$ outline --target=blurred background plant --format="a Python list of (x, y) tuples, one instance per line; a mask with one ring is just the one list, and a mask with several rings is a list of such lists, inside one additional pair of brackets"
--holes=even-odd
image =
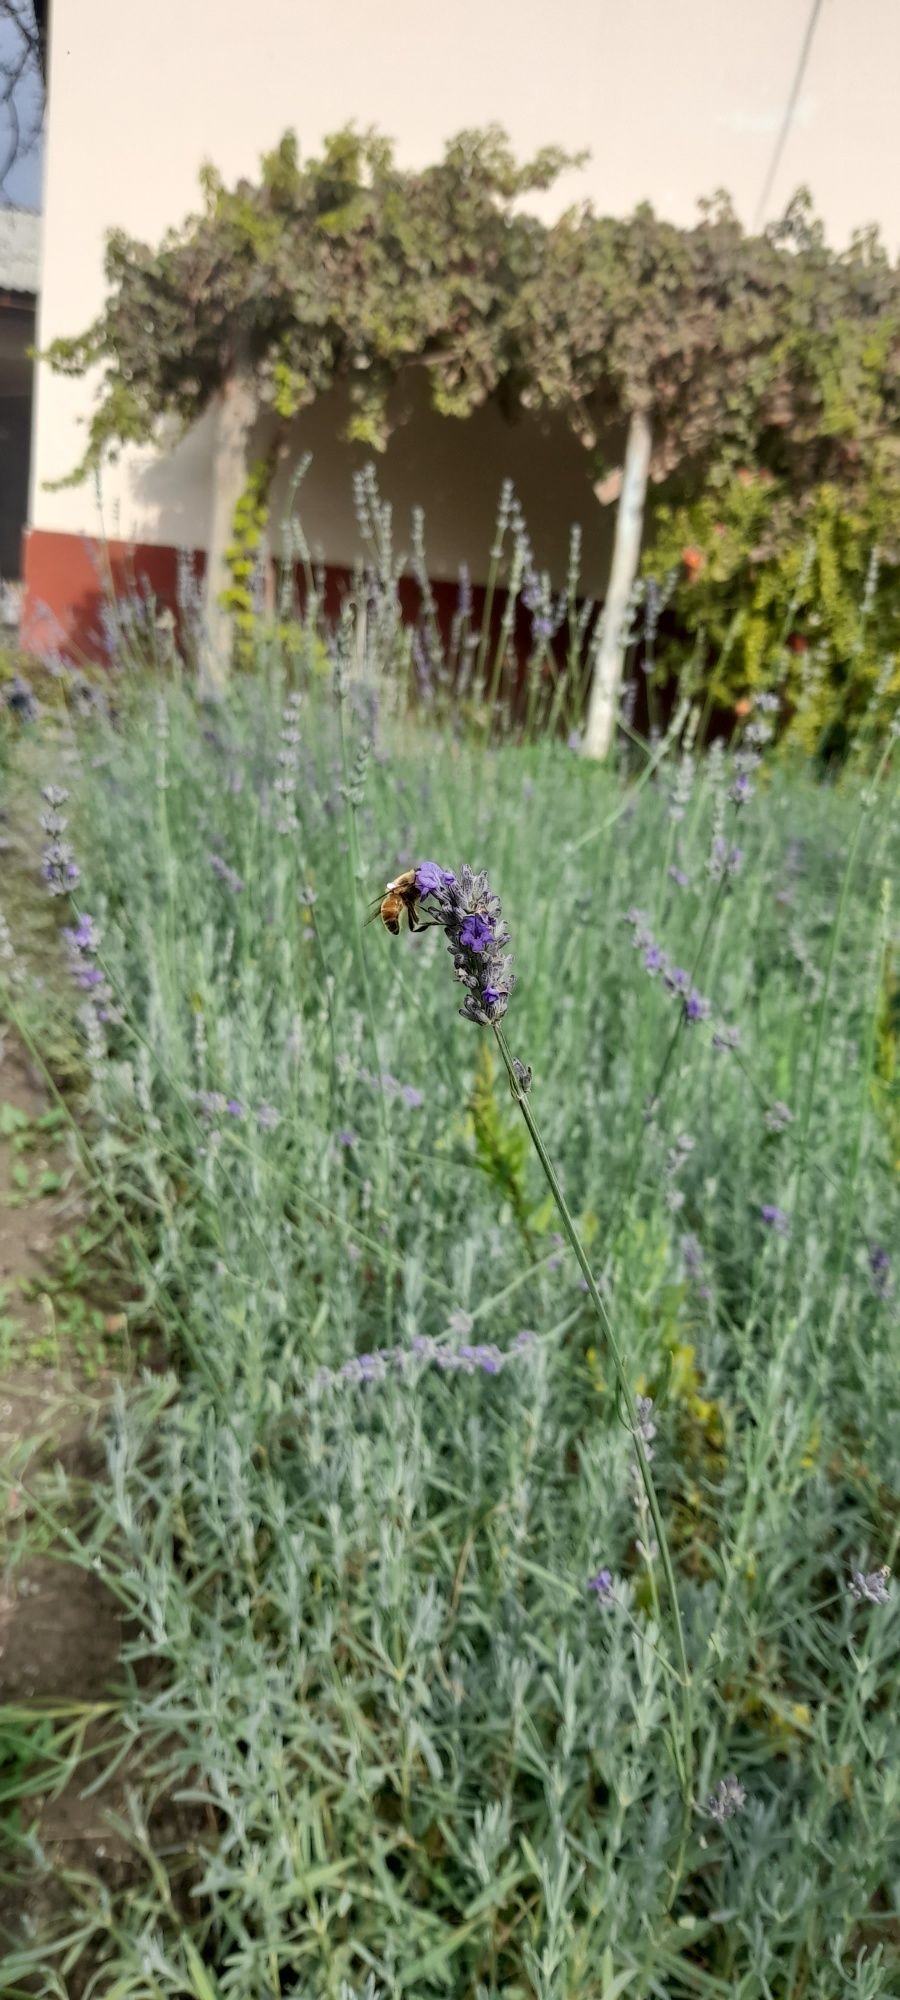
[[(599, 215), (583, 204), (548, 225), (527, 207), (576, 162), (556, 147), (520, 164), (500, 128), (461, 132), (432, 167), (406, 169), (382, 135), (343, 129), (302, 162), (292, 132), (232, 189), (210, 166), (202, 176), (202, 209), (153, 245), (112, 230), (106, 250), (107, 300), (91, 327), (51, 342), (46, 359), (56, 371), (99, 381), (84, 452), (67, 483), (95, 475), (126, 446), (160, 441), (212, 411), (223, 448), (214, 465), (215, 506), (208, 555), (210, 645), (201, 664), (212, 689), (223, 683), (231, 648), (246, 656), (255, 557), (263, 593), (272, 586), (268, 504), (278, 465), (296, 449), (295, 419), (338, 384), (348, 395), (347, 436), (381, 451), (404, 414), (403, 392), (415, 379), (442, 417), (463, 420), (491, 400), (511, 422), (524, 412), (562, 416), (586, 451), (596, 498), (618, 508), (613, 562), (589, 674), (580, 691), (584, 751), (602, 759), (612, 744), (642, 538), (652, 574), (683, 564), (695, 584), (685, 629), (697, 635), (713, 698), (731, 705), (759, 685), (764, 661), (786, 644), (814, 646), (818, 688), (804, 703), (803, 738), (829, 731), (832, 745), (896, 653), (894, 594), (900, 512), (900, 277), (873, 228), (856, 232), (846, 250), (832, 251), (804, 191), (761, 235), (745, 232), (725, 194), (701, 203), (697, 225), (680, 229), (643, 204), (627, 219)], [(513, 585), (543, 629), (548, 661), (562, 620), (560, 578), (541, 580), (531, 549), (513, 531)], [(647, 492), (657, 486), (665, 505), (644, 536)], [(860, 582), (876, 564), (859, 632)], [(809, 611), (820, 621), (811, 632), (795, 621)], [(784, 680), (780, 656), (768, 670)]]
[(685, 637), (692, 639), (690, 675), (714, 706), (733, 712), (737, 703), (762, 690), (775, 688), (785, 698), (788, 740), (808, 751), (825, 748), (844, 754), (864, 715), (877, 733), (888, 722), (900, 698), (900, 605), (898, 601), (900, 497), (874, 486), (853, 506), (833, 484), (818, 486), (808, 496), (799, 518), (777, 479), (745, 468), (725, 475), (696, 501), (657, 509), (654, 542), (643, 561), (648, 576), (681, 566), (686, 585), (657, 648), (660, 677), (678, 676), (685, 657)]

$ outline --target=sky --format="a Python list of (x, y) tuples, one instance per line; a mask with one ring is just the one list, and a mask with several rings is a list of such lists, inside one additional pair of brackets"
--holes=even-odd
[[(435, 14), (419, 0), (381, 0), (368, 31), (368, 8), (348, 7), (355, 24), (348, 43), (346, 7), (311, 15), (304, 32), (305, 62), (294, 67), (289, 22), (298, 0), (265, 0), (251, 45), (245, 42), (243, 0), (215, 0), (219, 47), (208, 40), (210, 0), (179, 0), (172, 17), (176, 45), (206, 45), (207, 90), (199, 89), (197, 63), (188, 64), (197, 96), (178, 146), (196, 130), (198, 158), (212, 145), (207, 103), (218, 63), (229, 73), (240, 43), (246, 126), (256, 131), (258, 106), (288, 90), (300, 135), (326, 99), (325, 130), (353, 115), (396, 134), (402, 153), (433, 153), (445, 87), (448, 129), (497, 116), (511, 128), (540, 126), (540, 136), (589, 145), (596, 163), (585, 190), (613, 213), (647, 197), (674, 221), (694, 220), (696, 198), (723, 184), (735, 195), (743, 221), (753, 223), (811, 10), (809, 0), (756, 0), (749, 11), (737, 0), (584, 0), (567, 0), (565, 16), (582, 16), (577, 60), (561, 73), (546, 33), (555, 15), (551, 0), (517, 0), (515, 34), (509, 35), (509, 0), (458, 0), (456, 47), (435, 31)], [(900, 60), (900, 0), (824, 0), (769, 210), (777, 211), (797, 183), (808, 182), (833, 241), (846, 241), (854, 224), (879, 221), (891, 250), (900, 248), (900, 182), (895, 102)], [(115, 147), (116, 102), (129, 120), (136, 108), (118, 73), (134, 52), (117, 0), (55, 0), (62, 59), (90, 57), (90, 68), (109, 71), (110, 147)], [(29, 207), (41, 206), (40, 149), (12, 171), (4, 199)], [(150, 68), (158, 55), (171, 76), (171, 47), (164, 26), (141, 49)], [(532, 59), (522, 67), (520, 56), (543, 42), (547, 78), (541, 92)], [(285, 113), (273, 106), (266, 131), (269, 142)], [(24, 123), (33, 114), (34, 88), (21, 108)], [(0, 58), (12, 32), (0, 19)]]
[[(8, 177), (1, 204), (39, 209), (41, 204), (42, 148), (38, 147), (26, 158), (18, 162)], [(38, 91), (30, 84), (19, 94), (18, 105), (20, 123), (24, 129), (31, 129), (38, 101)], [(16, 37), (9, 23), (0, 19), (0, 62), (12, 51)], [(0, 113), (0, 144), (5, 149), (7, 131)]]
[[(250, 33), (246, 0), (153, 0), (152, 14), (118, 0), (53, 0), (39, 345), (79, 332), (94, 321), (106, 296), (105, 245), (113, 226), (150, 243), (196, 209), (203, 161), (214, 163), (228, 182), (259, 172), (259, 158), (287, 128), (297, 133), (304, 158), (350, 121), (394, 138), (400, 165), (419, 166), (438, 157), (448, 136), (499, 121), (521, 160), (554, 141), (588, 157), (532, 205), (546, 214), (587, 198), (601, 214), (628, 215), (643, 199), (676, 225), (696, 222), (698, 198), (727, 188), (745, 225), (776, 219), (798, 186), (808, 184), (831, 243), (841, 247), (860, 224), (877, 223), (893, 256), (900, 247), (897, 92), (900, 69), (900, 0), (625, 0), (455, 0), (450, 16), (427, 0), (346, 0), (317, 7), (299, 0), (256, 0)], [(105, 516), (125, 538), (203, 547), (210, 505), (209, 438), (201, 427), (176, 461), (125, 453), (106, 475)], [(91, 486), (55, 488), (81, 456), (94, 385), (39, 369), (32, 525), (59, 533), (97, 532)], [(819, 20), (788, 143), (765, 201), (773, 155), (813, 4)]]

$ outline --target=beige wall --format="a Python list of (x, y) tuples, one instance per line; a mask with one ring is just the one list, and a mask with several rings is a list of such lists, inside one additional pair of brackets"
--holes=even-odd
[[(462, 126), (500, 121), (521, 153), (552, 140), (591, 151), (590, 165), (562, 183), (559, 202), (588, 194), (603, 210), (626, 211), (644, 197), (677, 221), (691, 220), (697, 196), (725, 185), (749, 223), (759, 198), (808, 16), (805, 0), (531, 0), (459, 0), (449, 9), (428, 0), (344, 0), (333, 8), (286, 0), (155, 0), (152, 8), (124, 7), (121, 0), (54, 0), (40, 342), (82, 329), (100, 307), (104, 231), (115, 223), (151, 239), (191, 209), (202, 159), (211, 159), (228, 178), (253, 169), (260, 153), (291, 125), (306, 151), (347, 120), (376, 125), (394, 137), (402, 160), (434, 158), (444, 139)], [(773, 212), (800, 181), (809, 183), (833, 240), (844, 241), (854, 225), (877, 220), (895, 253), (900, 239), (895, 100), (900, 66), (899, 0), (825, 0), (807, 76), (771, 205)], [(583, 518), (596, 565), (604, 562), (595, 507), (577, 449), (524, 426), (510, 432), (488, 411), (469, 426), (417, 424), (401, 431), (380, 469), (383, 490), (396, 504), (398, 541), (404, 540), (410, 505), (426, 503), (434, 574), (451, 574), (462, 557), (480, 573), (499, 482), (508, 472), (521, 488), (540, 556), (556, 566), (572, 518)], [(163, 463), (131, 452), (103, 479), (103, 526), (129, 539), (203, 546), (209, 506), (209, 435), (204, 424)], [(89, 389), (39, 371), (31, 520), (39, 528), (95, 533), (100, 522), (90, 488), (48, 494), (44, 484), (69, 472), (78, 455)], [(331, 560), (346, 560), (354, 549), (348, 470), (366, 455), (335, 444), (335, 425), (324, 408), (300, 428), (316, 459), (304, 491), (304, 520)]]

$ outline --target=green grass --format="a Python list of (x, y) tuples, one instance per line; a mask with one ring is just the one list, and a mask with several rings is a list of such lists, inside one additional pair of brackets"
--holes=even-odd
[[(84, 1543), (128, 1613), (128, 1725), (142, 1751), (145, 1794), (172, 1793), (202, 1808), (202, 1860), (142, 1851), (138, 1890), (88, 1898), (83, 1935), (104, 1965), (97, 1995), (512, 2000), (739, 1995), (741, 2000), (873, 1998), (898, 1991), (897, 1608), (852, 1601), (850, 1572), (893, 1563), (898, 1537), (897, 1294), (872, 1281), (872, 1247), (897, 1253), (891, 874), (897, 851), (897, 792), (888, 769), (823, 787), (804, 767), (772, 760), (739, 810), (724, 756), (666, 761), (648, 784), (590, 768), (555, 742), (484, 749), (375, 717), (366, 685), (336, 704), (321, 682), (285, 726), (280, 690), (245, 682), (210, 723), (179, 687), (132, 700), (125, 728), (85, 724), (70, 828), (82, 874), (70, 908), (96, 919), (109, 1014), (84, 1040), (82, 1127), (98, 1217), (112, 1218), (134, 1278), (129, 1334), (163, 1336), (172, 1371), (125, 1384), (109, 1423), (109, 1476)], [(518, 979), (505, 1026), (513, 1055), (535, 1069), (531, 1105), (597, 1277), (634, 1391), (654, 1396), (653, 1465), (686, 1633), (694, 1771), (685, 1823), (672, 1617), (609, 1356), (489, 1032), (464, 1021), (440, 932), (396, 940), (361, 919), (385, 879), (422, 857), (487, 867), (512, 931)], [(712, 1008), (693, 1026), (633, 942), (632, 907)], [(11, 1004), (39, 1050), (72, 1004), (23, 984)], [(422, 1337), (453, 1355), (479, 1342), (511, 1354), (498, 1373), (414, 1358)], [(745, 1809), (718, 1825), (704, 1803), (729, 1772), (746, 1788)], [(715, 883), (708, 866), (716, 835), (744, 850), (739, 872)], [(403, 1353), (375, 1382), (351, 1380), (354, 1356)], [(607, 1566), (616, 1582), (607, 1606), (587, 1586)], [(780, 1133), (765, 1118), (780, 1099), (793, 1115)], [(722, 1026), (740, 1030), (737, 1050), (714, 1046)], [(787, 1234), (762, 1220), (766, 1204), (788, 1216)]]

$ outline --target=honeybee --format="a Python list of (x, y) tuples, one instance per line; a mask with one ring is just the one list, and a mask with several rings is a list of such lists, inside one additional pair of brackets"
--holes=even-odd
[(392, 935), (399, 935), (403, 913), (407, 915), (409, 931), (413, 932), (429, 927), (420, 921), (419, 909), (420, 899), (416, 884), (418, 871), (414, 868), (404, 872), (394, 881), (387, 884), (385, 893), (374, 900), (374, 905), (365, 923), (373, 922), (379, 915), (385, 927)]

